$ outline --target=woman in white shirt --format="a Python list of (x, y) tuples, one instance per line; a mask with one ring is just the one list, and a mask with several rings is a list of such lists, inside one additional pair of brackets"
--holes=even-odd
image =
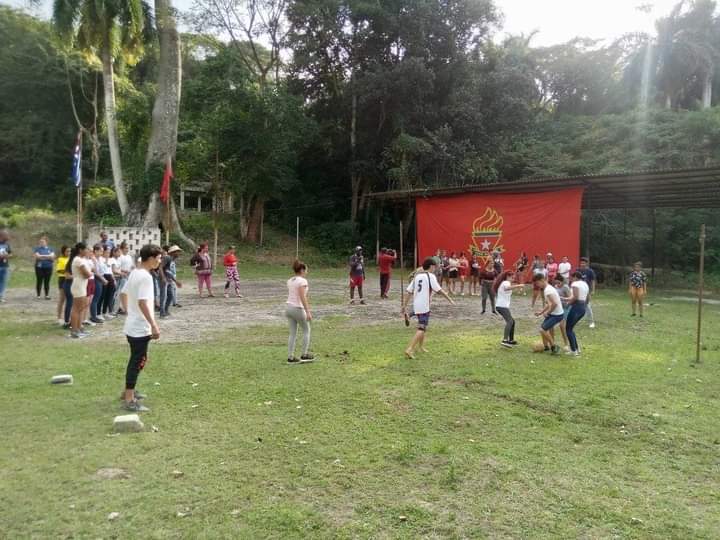
[(514, 340), (515, 321), (510, 312), (510, 303), (513, 290), (524, 288), (524, 284), (517, 284), (513, 285), (512, 282), (515, 276), (515, 272), (511, 271), (506, 271), (499, 275), (495, 280), (492, 287), (496, 297), (495, 306), (497, 311), (504, 319), (506, 324), (505, 326), (503, 339), (501, 345), (510, 349), (518, 343)]
[(72, 277), (71, 294), (73, 299), (70, 317), (71, 337), (76, 339), (87, 337), (88, 334), (83, 330), (81, 324), (86, 310), (88, 306), (88, 281), (91, 276), (91, 266), (89, 262), (86, 258), (90, 253), (85, 243), (79, 242), (71, 251), (70, 257), (66, 269), (70, 270)]
[(448, 259), (448, 267), (449, 289), (449, 294), (455, 294), (455, 288), (457, 280), (459, 276), (459, 260), (453, 251)]
[(568, 302), (571, 307), (567, 316), (566, 327), (567, 336), (570, 343), (570, 350), (567, 354), (575, 356), (580, 356), (580, 352), (577, 339), (574, 330), (575, 325), (584, 317), (588, 300), (590, 295), (589, 287), (582, 277), (581, 273), (577, 271), (571, 275), (571, 284), (572, 296)]
[[(294, 276), (287, 281), (288, 295), (286, 314), (290, 327), (290, 333), (288, 343), (288, 364), (313, 362), (315, 356), (309, 353), (311, 332), (309, 321), (313, 320), (307, 297), (309, 286), (306, 278), (307, 266), (297, 259), (293, 264)], [(298, 325), (303, 329), (303, 352), (300, 359), (294, 356)]]

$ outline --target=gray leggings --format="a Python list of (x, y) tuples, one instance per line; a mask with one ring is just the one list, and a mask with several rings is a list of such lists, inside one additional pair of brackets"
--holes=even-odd
[(288, 358), (292, 358), (294, 354), (297, 336), (297, 331), (299, 325), (303, 332), (303, 355), (308, 354), (310, 345), (311, 331), (310, 325), (306, 318), (305, 310), (301, 307), (288, 306), (286, 309), (286, 316), (288, 319), (290, 327), (290, 331), (288, 343)]

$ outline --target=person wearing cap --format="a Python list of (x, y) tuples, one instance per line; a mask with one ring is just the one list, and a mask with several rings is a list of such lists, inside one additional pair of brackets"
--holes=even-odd
[(357, 288), (360, 302), (363, 306), (365, 303), (363, 297), (363, 283), (365, 279), (364, 260), (361, 246), (357, 246), (354, 253), (349, 260), (349, 265), (350, 269), (349, 274), (350, 284), (350, 304), (355, 304), (354, 296), (355, 292), (355, 288)]
[(159, 272), (160, 274), (160, 318), (166, 318), (170, 314), (169, 310), (171, 306), (175, 304), (177, 296), (177, 288), (182, 287), (182, 283), (177, 280), (177, 274), (176, 261), (182, 253), (181, 247), (174, 245), (166, 249), (166, 254), (162, 259)]
[(387, 248), (382, 248), (378, 257), (378, 263), (380, 274), (380, 295), (382, 299), (387, 299), (390, 286), (392, 267), (397, 258), (397, 256), (394, 250)]

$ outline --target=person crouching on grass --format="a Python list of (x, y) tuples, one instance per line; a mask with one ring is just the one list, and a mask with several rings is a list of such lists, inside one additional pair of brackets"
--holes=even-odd
[(408, 295), (403, 300), (401, 313), (405, 320), (406, 325), (410, 325), (406, 310), (406, 306), (411, 294), (413, 298), (413, 312), (418, 320), (417, 330), (405, 351), (405, 356), (409, 359), (414, 359), (414, 353), (416, 349), (427, 352), (424, 347), (425, 333), (429, 323), (432, 292), (437, 292), (444, 296), (450, 303), (455, 304), (449, 296), (440, 286), (434, 273), (436, 264), (433, 258), (428, 258), (423, 262), (422, 271), (417, 271), (407, 288)]
[(144, 397), (135, 390), (139, 374), (146, 364), (147, 358), (148, 346), (151, 339), (159, 339), (160, 331), (154, 319), (154, 286), (151, 271), (157, 269), (160, 264), (162, 256), (162, 248), (155, 245), (146, 245), (140, 251), (140, 266), (131, 272), (124, 289), (120, 295), (123, 310), (128, 314), (124, 326), (124, 332), (130, 347), (130, 356), (126, 372), (125, 390), (123, 397), (123, 408), (130, 411), (137, 412), (149, 411), (148, 408), (140, 404), (138, 400)]
[(533, 278), (534, 283), (543, 293), (546, 303), (544, 309), (535, 313), (537, 317), (544, 316), (545, 318), (541, 326), (540, 334), (542, 338), (545, 351), (549, 351), (556, 356), (560, 351), (560, 347), (555, 344), (552, 332), (553, 328), (559, 324), (564, 318), (564, 312), (558, 291), (552, 285), (548, 284), (547, 277), (542, 274), (536, 274)]

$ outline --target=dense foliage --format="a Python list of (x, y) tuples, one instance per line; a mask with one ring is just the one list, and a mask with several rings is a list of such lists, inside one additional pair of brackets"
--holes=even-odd
[[(613, 171), (700, 166), (720, 162), (720, 108), (714, 107), (720, 87), (720, 25), (714, 0), (685, 1), (657, 24), (657, 35), (632, 35), (606, 45), (582, 38), (550, 47), (533, 47), (531, 35), (496, 39), (503, 19), (491, 0), (396, 0), (378, 3), (361, 0), (227, 0), (221, 13), (217, 3), (198, 0), (188, 18), (196, 33), (183, 35), (183, 88), (175, 169), (178, 182), (206, 182), (216, 190), (235, 194), (238, 237), (256, 239), (261, 220), (291, 231), (295, 216), (302, 216), (304, 231), (331, 250), (373, 236), (375, 219), (366, 196), (370, 191), (427, 186), (461, 185), (531, 176), (588, 174)], [(0, 10), (0, 117), (0, 188), (6, 198), (35, 197), (65, 208), (72, 204), (72, 189), (67, 180), (77, 123), (98, 128), (94, 158), (90, 136), (85, 139), (87, 187), (113, 187), (107, 124), (99, 114), (110, 94), (96, 88), (102, 40), (83, 39), (87, 19), (55, 21), (61, 33), (55, 40), (49, 24), (5, 7)], [(131, 36), (116, 35), (114, 75), (122, 173), (131, 204), (158, 190), (160, 173), (145, 166), (160, 59), (149, 6), (133, 1), (136, 30)], [(593, 252), (602, 260), (620, 262), (639, 256), (649, 260), (651, 250), (650, 211), (614, 212), (592, 213)], [(658, 211), (657, 262), (671, 264), (694, 253), (697, 224), (703, 220), (710, 226), (710, 263), (720, 264), (718, 218), (708, 211)], [(385, 211), (382, 222), (383, 240), (392, 238), (400, 215)], [(102, 216), (114, 211), (103, 193)], [(60, 38), (75, 27), (76, 43)]]

